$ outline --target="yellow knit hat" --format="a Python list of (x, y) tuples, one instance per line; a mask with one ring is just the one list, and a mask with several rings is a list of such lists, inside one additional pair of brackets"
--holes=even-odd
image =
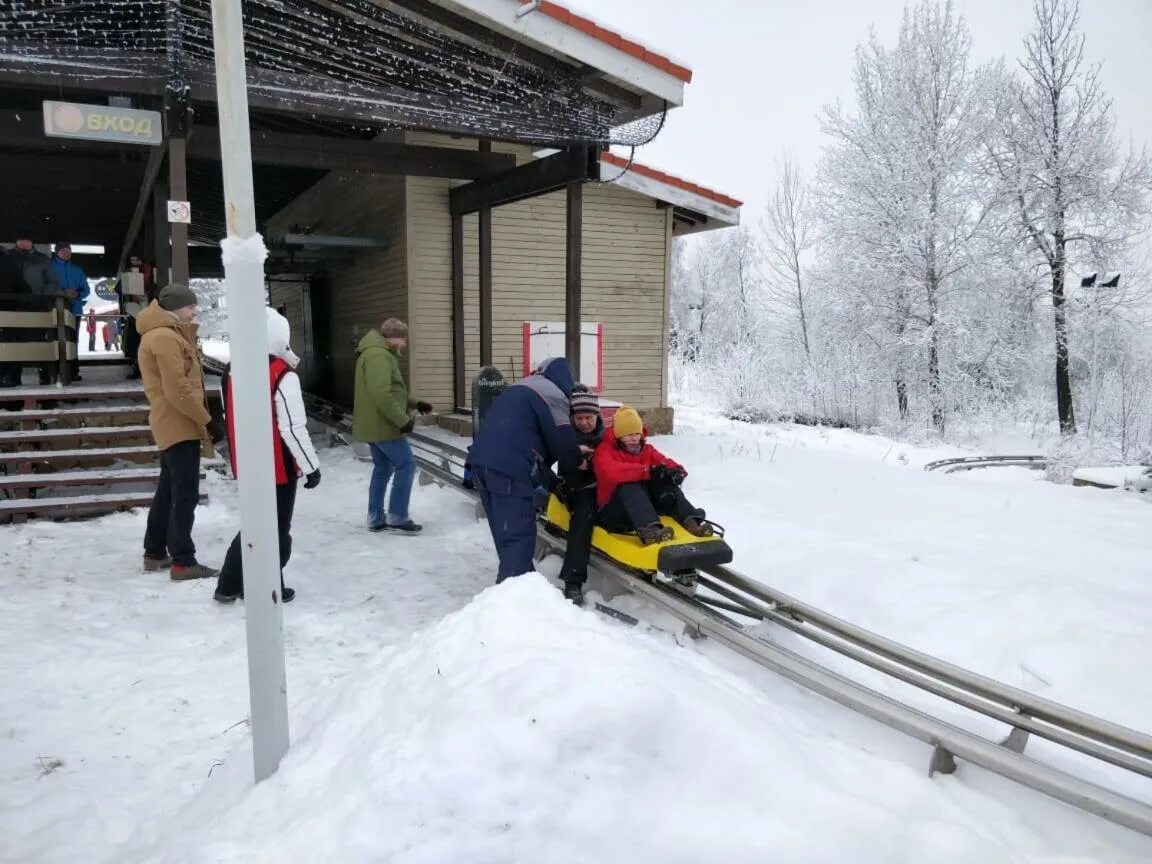
[(643, 434), (643, 422), (637, 411), (629, 406), (622, 406), (613, 415), (612, 422), (614, 433), (617, 438), (632, 434)]

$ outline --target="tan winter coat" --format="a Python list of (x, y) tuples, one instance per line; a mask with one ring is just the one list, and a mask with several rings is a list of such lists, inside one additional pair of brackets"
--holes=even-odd
[(205, 399), (202, 369), (196, 345), (197, 324), (183, 322), (153, 301), (137, 317), (137, 328), (141, 336), (138, 358), (141, 376), (150, 407), (149, 424), (157, 447), (162, 450), (181, 442), (208, 438), (207, 428), (210, 418)]

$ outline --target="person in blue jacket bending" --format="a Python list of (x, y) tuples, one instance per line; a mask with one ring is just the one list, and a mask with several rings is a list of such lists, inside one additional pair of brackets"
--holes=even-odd
[(77, 381), (81, 380), (79, 373), (79, 343), (81, 330), (80, 323), (90, 291), (88, 280), (82, 269), (72, 261), (72, 250), (70, 242), (56, 243), (52, 263), (59, 285), (59, 291), (68, 298), (71, 312), (77, 317), (76, 325), (77, 358), (72, 365), (72, 380)]
[(568, 361), (562, 358), (550, 358), (543, 361), (531, 375), (509, 386), (494, 402), (472, 444), (469, 461), (473, 482), (482, 502), (499, 558), (497, 582), (532, 571), (536, 532), (534, 499), (534, 479), (539, 470), (558, 462), (561, 474), (576, 471), (584, 456), (570, 421), (570, 402), (574, 381)]

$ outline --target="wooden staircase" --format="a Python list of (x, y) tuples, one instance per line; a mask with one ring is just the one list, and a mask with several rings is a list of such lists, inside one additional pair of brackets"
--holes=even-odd
[[(98, 515), (150, 504), (160, 475), (159, 456), (146, 423), (148, 408), (141, 382), (123, 380), (123, 370), (110, 365), (84, 365), (84, 381), (67, 387), (27, 386), (0, 390), (0, 522), (21, 522), (31, 517), (54, 518)], [(207, 379), (209, 401), (220, 398), (218, 378)]]

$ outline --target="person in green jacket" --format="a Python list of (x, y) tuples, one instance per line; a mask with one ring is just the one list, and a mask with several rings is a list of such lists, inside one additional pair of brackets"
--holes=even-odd
[[(415, 464), (410, 446), (405, 436), (415, 427), (409, 412), (414, 408), (424, 415), (434, 410), (432, 404), (409, 397), (399, 362), (400, 354), (407, 347), (408, 328), (404, 321), (391, 317), (365, 335), (358, 344), (354, 400), (353, 433), (355, 440), (369, 444), (374, 465), (369, 488), (368, 527), (372, 532), (385, 530), (402, 534), (417, 534), (423, 529), (410, 518), (408, 509), (415, 472)], [(392, 484), (387, 511), (384, 510), (385, 491), (390, 479)]]

